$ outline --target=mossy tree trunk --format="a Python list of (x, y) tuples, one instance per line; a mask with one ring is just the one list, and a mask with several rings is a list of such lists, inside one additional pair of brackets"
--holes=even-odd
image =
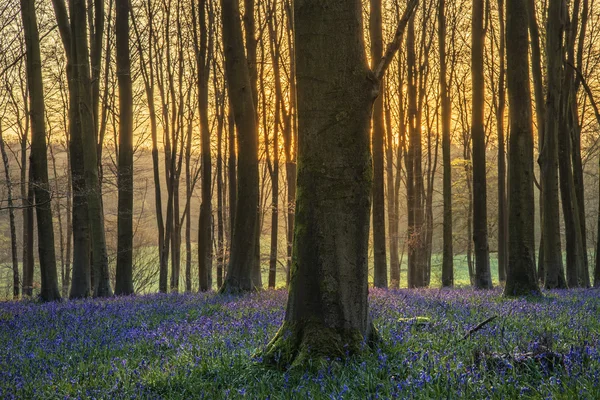
[(35, 198), (35, 203), (38, 232), (38, 249), (41, 277), (41, 291), (40, 296), (43, 301), (61, 300), (60, 292), (58, 287), (54, 241), (54, 232), (51, 205), (51, 195), (48, 180), (44, 95), (40, 49), (40, 42), (34, 0), (21, 0), (21, 11), (25, 40), (27, 63), (27, 78), (29, 90), (30, 113), (32, 134), (31, 139), (31, 164)]
[(227, 275), (221, 291), (226, 292), (239, 292), (255, 290), (255, 284), (252, 279), (252, 274), (256, 261), (256, 236), (258, 232), (259, 181), (258, 164), (258, 133), (255, 116), (255, 109), (252, 95), (250, 75), (244, 49), (241, 25), (239, 18), (239, 0), (222, 0), (223, 40), (226, 62), (225, 69), (237, 134), (238, 163), (237, 168), (237, 192), (236, 197), (244, 200), (236, 202), (235, 216), (233, 222), (233, 229), (230, 262)]
[[(369, 133), (372, 105), (377, 95), (380, 80), (383, 75), (381, 66), (389, 55), (389, 49), (374, 73), (369, 70), (364, 49), (361, 0), (298, 0), (294, 5), (299, 136), (297, 195), (293, 257), (290, 290), (284, 323), (263, 354), (263, 361), (283, 367), (302, 364), (309, 359), (344, 357), (348, 354), (360, 352), (365, 342), (376, 337), (368, 311), (368, 268), (367, 264), (372, 176), (372, 165)], [(396, 34), (397, 40), (403, 31), (399, 29)], [(402, 19), (405, 27), (408, 17)], [(417, 3), (412, 1), (411, 11)]]
[(509, 229), (507, 277), (504, 296), (518, 296), (540, 294), (535, 265), (535, 241), (534, 237), (535, 215), (533, 153), (532, 113), (529, 74), (527, 11), (526, 3), (521, 0), (507, 0), (506, 42), (507, 58), (507, 75), (510, 121), (509, 158)]

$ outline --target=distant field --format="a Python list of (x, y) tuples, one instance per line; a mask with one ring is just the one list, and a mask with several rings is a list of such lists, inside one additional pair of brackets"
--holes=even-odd
[[(140, 294), (158, 293), (158, 263), (156, 247), (146, 247), (139, 250), (133, 261), (146, 270), (142, 276), (150, 282), (143, 286), (143, 290), (138, 290)], [(466, 255), (455, 255), (454, 260), (454, 277), (455, 287), (470, 287), (470, 282)], [(8, 264), (2, 264), (0, 268), (0, 300), (11, 299), (12, 281), (12, 272)], [(431, 288), (441, 287), (441, 274), (442, 254), (434, 254), (432, 257)], [(268, 279), (269, 261), (267, 257), (269, 249), (267, 240), (262, 240), (262, 272), (263, 286), (267, 287)], [(282, 265), (285, 261), (281, 255), (278, 261), (276, 288), (286, 288), (286, 272)], [(499, 285), (496, 254), (491, 252), (490, 257), (491, 274), (494, 285)], [(196, 262), (197, 252), (193, 243), (192, 258), (192, 285), (193, 291), (197, 290), (197, 277)], [(400, 288), (407, 288), (407, 262), (405, 254), (401, 266), (401, 275)], [(181, 291), (185, 288), (184, 275), (185, 263), (183, 259), (180, 284)], [(216, 261), (213, 261), (213, 287), (216, 291)], [(36, 277), (34, 285), (39, 291), (39, 271), (36, 267)], [(590, 273), (593, 274), (593, 254), (590, 254)], [(370, 283), (372, 283), (372, 260), (370, 260)], [(111, 265), (114, 273), (114, 265)], [(181, 257), (185, 257), (184, 252)]]
[[(234, 297), (211, 294), (154, 295), (41, 304), (29, 301), (0, 303), (0, 399), (242, 399), (367, 399), (386, 398), (436, 399), (449, 398), (482, 399), (600, 399), (600, 298), (596, 290), (547, 291), (543, 299), (502, 300), (500, 290), (476, 291), (470, 289), (430, 290), (371, 291), (370, 306), (375, 325), (384, 341), (365, 356), (305, 370), (282, 372), (264, 368), (253, 354), (264, 347), (282, 322), (287, 292), (280, 290)], [(491, 316), (498, 317), (465, 339), (466, 332)]]

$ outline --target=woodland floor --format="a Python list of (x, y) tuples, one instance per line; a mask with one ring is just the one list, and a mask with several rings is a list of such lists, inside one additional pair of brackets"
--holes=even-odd
[[(502, 300), (500, 289), (485, 292), (466, 289), (444, 290), (431, 289), (416, 291), (388, 291), (372, 290), (370, 300), (375, 323), (383, 339), (381, 346), (362, 358), (336, 362), (310, 370), (284, 372), (263, 368), (253, 354), (266, 345), (282, 321), (287, 293), (283, 290), (233, 297), (206, 294), (156, 295), (43, 304), (28, 301), (0, 303), (0, 398), (70, 399), (75, 398), (117, 399), (122, 398), (174, 399), (203, 398), (295, 399), (300, 398), (335, 399), (402, 398), (518, 398), (600, 399), (600, 290), (546, 291), (543, 300)], [(498, 316), (475, 332), (474, 327), (493, 316)]]

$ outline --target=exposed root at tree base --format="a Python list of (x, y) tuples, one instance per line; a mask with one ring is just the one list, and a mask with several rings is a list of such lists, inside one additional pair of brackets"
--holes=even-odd
[(379, 334), (371, 324), (367, 340), (358, 330), (344, 330), (325, 327), (321, 323), (310, 321), (300, 323), (285, 322), (268, 345), (258, 356), (265, 365), (281, 369), (305, 368), (344, 359), (350, 356), (359, 354), (367, 350), (381, 340)]

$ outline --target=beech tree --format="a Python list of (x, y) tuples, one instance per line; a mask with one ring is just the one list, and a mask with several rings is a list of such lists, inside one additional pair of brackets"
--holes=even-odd
[[(375, 100), (373, 108), (372, 127), (373, 180), (373, 199), (372, 212), (373, 234), (374, 268), (374, 287), (387, 288), (387, 264), (385, 232), (385, 206), (384, 183), (384, 139), (385, 133), (384, 116), (385, 80), (381, 80), (380, 85), (380, 94)], [(370, 0), (369, 28), (371, 45), (371, 61), (373, 69), (383, 54), (382, 19), (382, 0)]]
[(368, 269), (367, 265), (372, 169), (369, 132), (372, 106), (378, 94), (381, 80), (401, 42), (402, 35), (417, 2), (410, 1), (397, 29), (394, 40), (372, 72), (368, 67), (364, 45), (361, 1), (331, 0), (303, 0), (294, 3), (299, 138), (298, 179), (293, 260), (288, 302), (284, 324), (262, 354), (264, 361), (283, 367), (293, 364), (300, 365), (312, 358), (327, 357), (333, 358), (360, 351), (364, 342), (372, 342), (378, 337), (368, 312)]
[(231, 252), (228, 271), (221, 292), (254, 291), (258, 283), (253, 281), (253, 273), (256, 267), (256, 259), (258, 227), (259, 184), (258, 163), (258, 131), (256, 121), (255, 105), (252, 94), (251, 77), (246, 59), (239, 15), (239, 0), (221, 0), (223, 28), (222, 32), (225, 57), (225, 68), (232, 110), (234, 115), (237, 134), (237, 169), (238, 173), (237, 180), (235, 217), (233, 222)]
[(561, 246), (560, 229), (558, 174), (558, 147), (559, 125), (558, 116), (560, 112), (560, 93), (562, 62), (561, 1), (551, 0), (549, 2), (546, 41), (546, 55), (547, 91), (545, 107), (544, 129), (539, 160), (541, 175), (541, 181), (543, 203), (542, 210), (542, 246), (541, 253), (544, 275), (540, 277), (543, 281), (545, 287), (549, 289), (566, 287), (563, 265)]
[(472, 114), (471, 123), (472, 140), (473, 186), (473, 235), (475, 258), (475, 287), (481, 289), (492, 289), (492, 283), (490, 269), (488, 237), (487, 214), (486, 151), (484, 123), (485, 90), (484, 77), (484, 44), (485, 40), (484, 19), (484, 0), (473, 0), (472, 7), (472, 22), (471, 43), (472, 105), (471, 110)]
[(41, 64), (40, 43), (34, 0), (21, 0), (21, 13), (25, 38), (27, 65), (27, 76), (29, 92), (29, 104), (31, 123), (31, 164), (34, 189), (38, 237), (38, 248), (41, 277), (41, 287), (40, 298), (44, 301), (51, 301), (60, 300), (61, 296), (58, 286), (54, 240), (54, 230), (51, 203), (51, 194), (48, 179), (44, 92)]
[(116, 49), (117, 73), (119, 89), (119, 149), (118, 180), (118, 242), (116, 276), (115, 294), (125, 295), (134, 294), (133, 281), (132, 259), (133, 241), (133, 113), (132, 109), (133, 103), (129, 43), (129, 0), (116, 0)]
[(443, 249), (442, 272), (442, 286), (448, 287), (454, 284), (453, 264), (452, 221), (452, 188), (451, 165), (451, 143), (450, 139), (451, 129), (451, 103), (447, 79), (446, 40), (446, 23), (445, 6), (446, 0), (439, 0), (438, 9), (438, 32), (439, 48), (440, 68), (439, 77), (440, 81), (442, 140), (443, 164)]
[(504, 292), (504, 296), (518, 296), (540, 294), (535, 264), (535, 242), (534, 237), (535, 215), (534, 210), (535, 206), (533, 182), (534, 178), (532, 115), (529, 69), (527, 12), (526, 2), (520, 0), (507, 0), (506, 40), (507, 60), (507, 84), (509, 100), (510, 124), (509, 155), (509, 235), (507, 279)]

